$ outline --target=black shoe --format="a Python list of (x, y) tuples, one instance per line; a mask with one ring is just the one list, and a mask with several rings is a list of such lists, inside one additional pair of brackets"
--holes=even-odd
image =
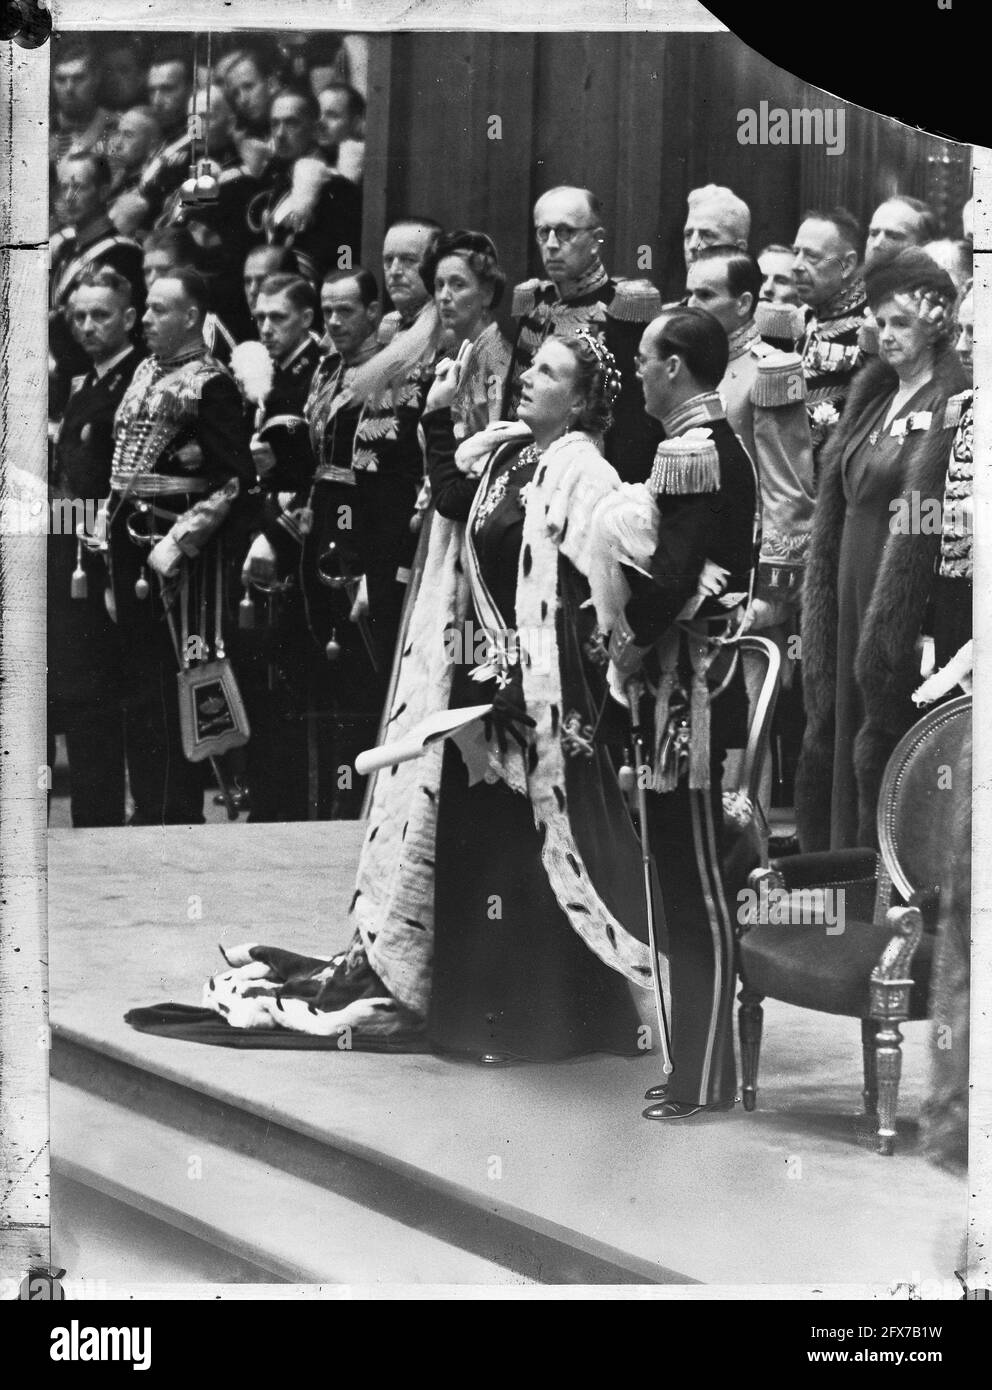
[(700, 1113), (727, 1110), (733, 1108), (733, 1102), (720, 1102), (707, 1105), (666, 1100), (656, 1105), (649, 1107), (642, 1112), (643, 1117), (655, 1120), (669, 1120), (690, 1118)]
[(651, 1087), (645, 1092), (644, 1099), (651, 1101), (664, 1101), (667, 1096), (669, 1084), (667, 1081)]

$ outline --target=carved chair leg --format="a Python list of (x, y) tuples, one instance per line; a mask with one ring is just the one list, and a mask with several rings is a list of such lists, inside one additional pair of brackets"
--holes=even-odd
[(870, 1018), (861, 1019), (864, 1082), (863, 1097), (865, 1114), (870, 1116), (877, 1115), (878, 1087), (876, 1061), (876, 1039), (879, 1025), (877, 1020)]
[(763, 1022), (762, 996), (744, 987), (738, 995), (740, 1005), (738, 1017), (742, 1076), (742, 1098), (744, 1110), (750, 1112), (755, 1109), (758, 1070)]
[(875, 1061), (877, 1076), (879, 1123), (877, 1133), (879, 1155), (890, 1156), (894, 1153), (896, 1131), (895, 1126), (901, 1070), (901, 1049), (902, 1035), (897, 1023), (891, 1019), (879, 1024), (876, 1036)]

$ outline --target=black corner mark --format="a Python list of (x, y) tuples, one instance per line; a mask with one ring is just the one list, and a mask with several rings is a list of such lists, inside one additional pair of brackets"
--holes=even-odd
[(44, 0), (0, 0), (0, 39), (7, 41), (12, 40), (23, 48), (32, 49), (42, 46), (52, 34), (52, 16)]

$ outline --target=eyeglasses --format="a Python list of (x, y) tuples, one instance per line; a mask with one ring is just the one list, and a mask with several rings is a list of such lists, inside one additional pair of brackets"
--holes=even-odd
[(589, 226), (575, 227), (563, 223), (552, 226), (540, 225), (535, 227), (536, 240), (542, 245), (546, 244), (553, 232), (559, 245), (565, 245), (571, 242), (578, 233), (593, 229)]
[(793, 246), (790, 250), (792, 256), (797, 260), (803, 260), (810, 267), (814, 269), (830, 261), (840, 262), (840, 258), (835, 255), (829, 255), (825, 253), (818, 253), (809, 251), (805, 248)]

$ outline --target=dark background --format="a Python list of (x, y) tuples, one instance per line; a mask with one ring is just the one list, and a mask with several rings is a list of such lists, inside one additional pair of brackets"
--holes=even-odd
[[(804, 208), (846, 205), (865, 226), (877, 203), (897, 191), (930, 201), (942, 220), (942, 235), (961, 236), (960, 209), (970, 193), (970, 151), (830, 97), (780, 69), (730, 34), (589, 33), (502, 34), (408, 33), (371, 36), (363, 256), (375, 267), (387, 218), (409, 211), (431, 214), (447, 226), (480, 227), (495, 238), (511, 282), (541, 271), (530, 231), (532, 203), (541, 191), (559, 182), (590, 186), (602, 198), (609, 237), (605, 249), (607, 268), (616, 273), (649, 275), (667, 298), (681, 294), (684, 282), (681, 236), (688, 190), (710, 181), (731, 186), (752, 208), (752, 251), (771, 241), (791, 243)], [(764, 101), (785, 108), (843, 106), (846, 113), (846, 153), (829, 156), (825, 147), (741, 146), (737, 111)], [(502, 140), (487, 139), (487, 118), (495, 114), (502, 120)], [(637, 248), (650, 246), (653, 266), (637, 270)], [(928, 63), (921, 52), (913, 80), (925, 81)]]

